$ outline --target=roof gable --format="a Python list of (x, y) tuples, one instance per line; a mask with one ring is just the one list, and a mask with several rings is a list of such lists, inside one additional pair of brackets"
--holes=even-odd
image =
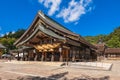
[(50, 18), (46, 15), (44, 14), (40, 11), (39, 11), (35, 18), (30, 26), (26, 31), (14, 44), (15, 45), (17, 45), (19, 42), (24, 41), (25, 41), (26, 38), (27, 40), (30, 35), (33, 35), (35, 26), (36, 24), (38, 26), (37, 22), (38, 24), (40, 20), (42, 21), (47, 25), (49, 26), (46, 26), (50, 29), (53, 29), (56, 33), (56, 31), (63, 35), (64, 36), (69, 37), (69, 38), (82, 43), (82, 44), (86, 44), (85, 45), (93, 48), (97, 48), (88, 42), (83, 38), (79, 35), (72, 32), (68, 29), (63, 26), (57, 22)]

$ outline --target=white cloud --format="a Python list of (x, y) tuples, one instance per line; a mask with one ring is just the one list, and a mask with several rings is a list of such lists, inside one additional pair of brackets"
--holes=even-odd
[[(58, 12), (56, 16), (58, 18), (63, 18), (64, 22), (67, 22), (65, 23), (69, 22), (73, 22), (78, 21), (81, 17), (82, 15), (86, 14), (86, 13), (91, 11), (92, 9), (93, 11), (93, 7), (90, 6), (90, 3), (92, 3), (92, 0), (69, 0), (71, 1), (67, 3), (69, 4), (62, 5), (61, 9), (60, 10), (60, 5), (62, 1), (63, 0), (38, 0), (38, 2), (42, 4), (47, 8), (50, 9), (48, 11), (48, 15), (52, 16), (55, 12)], [(77, 23), (78, 25), (78, 22)]]
[(16, 31), (12, 31), (12, 34), (16, 33), (14, 32)]
[(38, 2), (44, 4), (45, 7), (48, 8), (49, 8), (48, 15), (50, 15), (50, 16), (54, 14), (55, 12), (59, 10), (59, 6), (61, 2), (61, 0), (38, 0)]
[(6, 32), (6, 35), (9, 35), (9, 32)]
[(73, 22), (79, 20), (82, 15), (85, 14), (86, 14), (87, 10), (87, 8), (89, 9), (90, 12), (91, 8), (88, 8), (89, 6), (89, 4), (93, 1), (91, 0), (81, 0), (79, 1), (71, 0), (71, 2), (69, 2), (69, 4), (67, 8), (63, 8), (59, 14), (57, 16), (59, 19), (60, 17), (64, 19), (64, 22)]
[(0, 37), (3, 37), (4, 35), (5, 34), (1, 34), (0, 32)]

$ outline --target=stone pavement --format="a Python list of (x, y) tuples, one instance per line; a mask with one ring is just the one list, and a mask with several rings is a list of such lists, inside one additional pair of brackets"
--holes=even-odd
[(76, 62), (72, 63), (74, 62), (69, 62), (69, 66), (72, 67), (76, 68), (87, 69), (100, 70), (111, 70), (112, 64), (113, 63), (100, 62)]
[[(107, 61), (105, 62), (112, 63), (113, 63), (113, 67), (112, 67), (111, 71), (94, 70), (88, 69), (84, 69), (69, 67), (70, 66), (66, 67), (56, 66), (55, 67), (55, 63), (53, 63), (54, 65), (50, 65), (50, 62), (49, 64), (48, 62), (49, 66), (46, 62), (44, 66), (44, 64), (39, 62), (40, 63), (34, 62), (24, 63), (24, 62), (22, 63), (18, 62), (14, 62), (14, 61), (10, 63), (9, 61), (9, 63), (5, 61), (4, 62), (0, 61), (0, 76), (2, 79), (3, 80), (10, 80), (8, 79), (15, 80), (19, 80), (16, 78), (19, 78), (25, 76), (39, 77), (40, 80), (40, 77), (45, 78), (47, 79), (44, 80), (50, 80), (48, 79), (47, 78), (53, 78), (51, 79), (55, 78), (55, 80), (65, 80), (63, 79), (67, 78), (67, 80), (79, 80), (81, 79), (86, 80), (84, 79), (89, 80), (120, 80), (120, 70), (119, 72), (120, 68), (120, 61)], [(60, 64), (62, 63), (58, 63), (56, 64)]]

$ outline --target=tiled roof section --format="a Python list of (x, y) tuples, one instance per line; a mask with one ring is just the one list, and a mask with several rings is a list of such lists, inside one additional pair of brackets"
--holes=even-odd
[(120, 53), (120, 48), (108, 48), (105, 50), (105, 54), (118, 53)]
[[(61, 31), (70, 35), (73, 35), (75, 37), (74, 40), (77, 40), (83, 43), (84, 44), (85, 44), (91, 47), (91, 48), (95, 48), (96, 50), (96, 47), (88, 42), (82, 37), (78, 34), (74, 33), (70, 30), (60, 24), (46, 15), (40, 11), (39, 12), (39, 16), (44, 18), (46, 21), (48, 23), (52, 25), (51, 27), (56, 28), (56, 29)], [(68, 36), (68, 35), (67, 34), (67, 36)]]
[(86, 45), (87, 46), (92, 47), (90, 48), (95, 48), (96, 50), (96, 47), (85, 40), (83, 39), (84, 38), (79, 35), (75, 33), (74, 33), (60, 24), (54, 20), (50, 18), (46, 15), (40, 11), (39, 11), (34, 20), (30, 26), (27, 30), (14, 44), (15, 45), (19, 44), (20, 42), (25, 41), (27, 34), (30, 34), (30, 32), (33, 28), (33, 27), (37, 22), (39, 19), (41, 20), (48, 25), (48, 29), (50, 29), (56, 32), (58, 32), (62, 34), (64, 37), (65, 35), (67, 39), (67, 37), (75, 41), (80, 42)]
[(50, 27), (52, 27), (63, 32), (71, 35), (76, 36), (78, 37), (79, 35), (75, 33), (74, 33), (70, 30), (59, 23), (54, 20), (43, 13), (44, 12), (39, 11), (38, 14), (38, 16), (42, 19), (47, 23), (53, 26)]
[(98, 51), (102, 52), (103, 50), (104, 52), (106, 45), (105, 47), (105, 43), (100, 43), (102, 44), (96, 44), (95, 46), (97, 47)]

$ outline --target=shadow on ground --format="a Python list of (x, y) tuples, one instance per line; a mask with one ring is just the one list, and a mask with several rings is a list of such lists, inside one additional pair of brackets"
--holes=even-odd
[[(68, 74), (68, 72), (63, 72), (65, 73), (55, 74), (47, 77), (33, 76), (21, 76), (16, 79), (8, 79), (11, 80), (109, 80), (109, 76), (105, 76), (100, 78), (93, 78), (89, 76), (83, 75), (79, 77), (76, 77), (72, 79), (70, 79), (64, 76)], [(2, 80), (2, 79), (1, 78), (1, 80)]]

